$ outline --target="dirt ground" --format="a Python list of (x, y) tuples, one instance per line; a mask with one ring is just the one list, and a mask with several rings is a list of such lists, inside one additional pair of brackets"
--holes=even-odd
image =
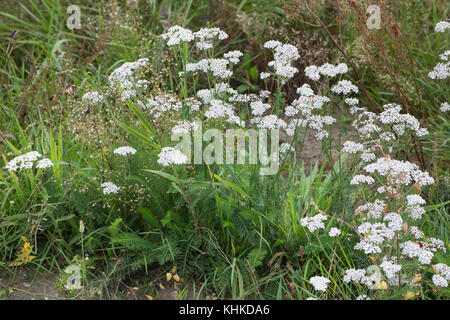
[(24, 271), (14, 276), (0, 278), (0, 299), (13, 300), (61, 300), (65, 299), (64, 295), (57, 291), (56, 286), (58, 279), (56, 275), (52, 273), (47, 273), (41, 272), (37, 273), (29, 271)]
[[(84, 299), (94, 300), (98, 299), (107, 300), (175, 300), (177, 297), (177, 292), (172, 285), (168, 285), (163, 289), (159, 289), (157, 295), (152, 295), (146, 294), (136, 287), (131, 287), (130, 283), (126, 284), (122, 283), (120, 290), (112, 287), (109, 291), (109, 295), (103, 294), (102, 296), (94, 295), (87, 297), (83, 297), (74, 295), (70, 296), (65, 294), (58, 284), (59, 280), (59, 273), (39, 272), (28, 266), (27, 268), (19, 271), (14, 275), (0, 277), (0, 300), (64, 300), (73, 299), (77, 300)], [(194, 295), (191, 288), (185, 299), (190, 300), (194, 300)], [(204, 295), (200, 294), (200, 298), (205, 299)]]

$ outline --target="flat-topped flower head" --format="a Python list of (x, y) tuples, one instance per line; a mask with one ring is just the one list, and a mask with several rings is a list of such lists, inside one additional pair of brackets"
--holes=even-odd
[(376, 172), (382, 176), (386, 176), (394, 182), (398, 184), (408, 185), (413, 182), (419, 183), (421, 186), (430, 185), (434, 183), (434, 178), (430, 176), (427, 172), (421, 171), (417, 165), (413, 163), (406, 161), (397, 160), (388, 158), (378, 158), (376, 162), (368, 165), (364, 167), (364, 170), (369, 173), (374, 173)]
[(373, 184), (375, 181), (372, 177), (364, 175), (355, 175), (350, 182), (351, 185), (359, 184), (362, 183)]
[[(296, 60), (300, 58), (300, 56), (296, 47), (292, 45), (288, 44), (282, 44), (281, 42), (273, 40), (265, 42), (264, 47), (270, 49), (274, 50), (274, 60), (269, 62), (268, 66), (274, 68), (274, 73), (282, 79), (283, 83), (287, 80), (293, 77), (299, 70), (291, 65)], [(262, 79), (267, 77), (269, 74), (265, 72)]]
[(445, 102), (441, 104), (440, 111), (442, 112), (446, 112), (450, 110), (450, 104), (447, 102)]
[(340, 235), (341, 234), (341, 230), (335, 227), (332, 227), (329, 231), (328, 235), (331, 237), (336, 237)]
[(331, 64), (327, 63), (326, 63), (321, 66), (311, 65), (306, 67), (304, 71), (306, 76), (312, 80), (317, 81), (320, 79), (321, 75), (326, 76), (330, 78), (332, 78), (340, 74), (344, 74), (344, 73), (348, 72), (348, 67), (345, 63), (341, 63), (335, 66)]
[(183, 164), (187, 163), (187, 158), (181, 151), (176, 149), (172, 147), (164, 147), (158, 155), (159, 159), (156, 161), (163, 166), (168, 166), (171, 164)]
[(440, 54), (440, 56), (441, 60), (446, 61), (448, 61), (450, 56), (450, 50), (446, 50), (444, 53)]
[(108, 78), (109, 82), (111, 88), (116, 88), (120, 89), (121, 93), (121, 100), (124, 101), (132, 97), (136, 96), (137, 92), (135, 89), (144, 87), (146, 82), (145, 80), (136, 79), (135, 72), (136, 70), (146, 66), (149, 61), (149, 58), (141, 58), (134, 62), (126, 62), (112, 72)]
[(441, 21), (437, 23), (435, 27), (435, 31), (438, 32), (444, 32), (446, 30), (450, 28), (450, 23), (447, 21)]
[(91, 102), (95, 104), (103, 101), (104, 97), (105, 96), (101, 95), (96, 91), (91, 91), (93, 92), (88, 92), (83, 95), (82, 98), (83, 101), (87, 101)]
[(443, 263), (439, 263), (435, 265), (434, 266), (435, 270), (443, 277), (447, 280), (450, 281), (450, 267)]
[(117, 148), (112, 152), (115, 154), (123, 156), (132, 155), (136, 153), (136, 150), (133, 148), (129, 146), (125, 146)]
[(120, 187), (116, 186), (114, 183), (110, 182), (105, 182), (101, 184), (101, 187), (103, 187), (103, 192), (105, 195), (108, 194), (117, 194), (120, 189)]
[(215, 27), (211, 28), (202, 28), (198, 31), (194, 33), (194, 36), (196, 40), (195, 44), (198, 49), (203, 50), (212, 49), (214, 40), (223, 40), (228, 38), (228, 34), (224, 31), (219, 28)]
[(327, 289), (328, 285), (331, 281), (328, 279), (324, 277), (320, 276), (314, 276), (309, 279), (309, 281), (313, 286), (315, 290), (325, 292)]
[(259, 116), (263, 114), (266, 111), (272, 107), (270, 105), (259, 100), (258, 101), (252, 102), (250, 104), (252, 115)]
[(180, 26), (172, 26), (168, 31), (167, 33), (161, 35), (161, 37), (165, 40), (167, 40), (167, 45), (169, 46), (173, 46), (178, 44), (182, 42), (190, 42), (194, 39), (194, 35), (192, 31), (188, 29), (186, 29)]
[(232, 70), (228, 69), (228, 65), (231, 63), (229, 59), (223, 59), (203, 59), (195, 63), (188, 63), (186, 66), (186, 72), (192, 72), (201, 71), (206, 73), (211, 72), (214, 77), (225, 79), (229, 77), (233, 74)]
[(320, 213), (314, 216), (310, 217), (306, 217), (301, 219), (300, 222), (302, 226), (308, 228), (309, 232), (313, 232), (316, 230), (325, 228), (325, 225), (323, 221), (327, 220), (326, 216)]
[(364, 269), (349, 269), (347, 270), (346, 270), (343, 280), (346, 283), (352, 282), (359, 283), (363, 283), (365, 279), (366, 275), (366, 270)]
[(345, 141), (343, 145), (343, 152), (350, 153), (356, 153), (363, 150), (364, 148), (364, 146), (360, 143), (356, 143), (352, 141)]
[(435, 275), (432, 276), (432, 280), (435, 285), (439, 287), (448, 287), (448, 282), (444, 277), (435, 274)]
[(433, 71), (429, 72), (428, 74), (429, 78), (433, 79), (442, 80), (447, 79), (450, 75), (450, 62), (445, 62), (447, 63), (439, 63), (434, 67)]
[(342, 94), (346, 95), (352, 92), (357, 93), (358, 93), (358, 87), (354, 85), (348, 80), (341, 80), (335, 85), (331, 88), (331, 91), (338, 94), (342, 93)]
[(172, 134), (188, 133), (188, 132), (197, 130), (198, 126), (195, 122), (190, 122), (186, 120), (185, 120), (174, 126), (171, 131), (172, 131)]
[(142, 101), (138, 101), (138, 105), (142, 108), (148, 110), (149, 114), (155, 118), (159, 118), (165, 113), (171, 111), (177, 111), (181, 109), (183, 105), (181, 101), (174, 95), (170, 93), (165, 93), (167, 94), (162, 94), (149, 99), (144, 103)]
[(36, 168), (40, 168), (42, 169), (47, 168), (53, 166), (53, 162), (49, 159), (48, 158), (44, 158), (40, 160), (39, 160), (36, 166)]
[(25, 154), (16, 157), (9, 161), (5, 167), (7, 169), (11, 171), (15, 171), (24, 169), (28, 169), (32, 168), (35, 161), (42, 156), (41, 154), (35, 151), (32, 151)]
[(233, 50), (235, 51), (230, 51), (224, 54), (224, 58), (229, 60), (231, 64), (236, 64), (239, 62), (239, 58), (244, 55), (243, 54), (242, 52), (238, 50)]

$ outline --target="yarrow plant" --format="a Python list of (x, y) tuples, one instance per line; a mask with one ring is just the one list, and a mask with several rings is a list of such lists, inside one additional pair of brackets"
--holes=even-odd
[[(394, 103), (384, 104), (380, 113), (375, 113), (360, 105), (358, 97), (359, 87), (344, 78), (349, 69), (345, 63), (307, 66), (304, 70), (305, 76), (313, 82), (324, 78), (325, 88), (317, 84), (314, 89), (307, 83), (296, 86), (296, 97), (289, 102), (283, 95), (282, 88), (300, 70), (294, 65), (300, 56), (295, 46), (275, 40), (265, 42), (263, 48), (271, 51), (273, 58), (260, 76), (263, 82), (274, 81), (276, 87), (275, 92), (264, 90), (243, 93), (230, 85), (234, 66), (238, 64), (243, 53), (236, 50), (225, 52), (221, 57), (214, 54), (215, 45), (229, 36), (218, 28), (203, 28), (196, 32), (175, 25), (161, 36), (175, 56), (180, 54), (182, 63), (176, 73), (183, 84), (180, 95), (173, 92), (140, 92), (135, 88), (146, 88), (146, 82), (135, 71), (146, 66), (150, 62), (146, 57), (134, 62), (126, 62), (109, 76), (110, 87), (120, 94), (120, 99), (139, 108), (135, 113), (139, 118), (151, 119), (144, 124), (159, 134), (145, 142), (158, 140), (157, 163), (166, 170), (172, 170), (171, 180), (179, 182), (180, 188), (194, 216), (196, 228), (199, 222), (192, 209), (192, 197), (188, 196), (189, 184), (178, 179), (179, 166), (190, 163), (187, 155), (173, 146), (168, 146), (161, 133), (192, 136), (199, 130), (196, 120), (202, 120), (204, 126), (215, 126), (220, 128), (280, 130), (286, 141), (279, 143), (281, 161), (287, 161), (289, 154), (301, 148), (307, 131), (312, 130), (316, 139), (325, 143), (336, 120), (331, 114), (331, 107), (336, 101), (351, 114), (353, 127), (357, 135), (355, 139), (343, 142), (339, 154), (352, 162), (353, 175), (348, 179), (348, 185), (358, 196), (356, 200), (357, 205), (349, 220), (327, 213), (314, 203), (316, 214), (301, 217), (299, 222), (304, 231), (318, 235), (322, 233), (336, 241), (343, 238), (356, 240), (353, 250), (367, 256), (367, 265), (361, 269), (349, 268), (342, 275), (342, 281), (347, 284), (361, 285), (370, 290), (357, 299), (378, 298), (378, 290), (394, 292), (395, 288), (405, 287), (414, 292), (420, 291), (427, 272), (434, 272), (430, 282), (440, 289), (448, 285), (448, 267), (442, 263), (432, 266), (437, 252), (447, 252), (443, 241), (426, 235), (420, 222), (427, 213), (421, 191), (434, 183), (434, 178), (415, 163), (394, 158), (396, 148), (403, 143), (407, 145), (430, 133), (413, 115), (403, 112), (402, 106)], [(308, 280), (316, 291), (325, 293), (331, 280), (318, 274)], [(437, 65), (428, 76), (433, 79), (444, 79), (448, 77), (448, 62)], [(111, 182), (101, 184), (104, 194), (118, 193), (120, 188)], [(136, 153), (135, 149), (125, 146), (114, 150), (114, 154), (125, 156)], [(106, 98), (94, 92), (83, 95), (83, 100), (99, 102)], [(449, 54), (446, 52), (440, 56), (443, 61), (448, 61)], [(443, 24), (435, 29), (440, 32), (448, 27)], [(196, 85), (191, 91), (187, 87), (188, 81)], [(448, 110), (448, 104), (442, 104), (442, 110)], [(241, 195), (247, 193), (233, 186)], [(195, 60), (193, 52), (201, 56)]]
[(20, 171), (25, 169), (29, 169), (33, 168), (33, 165), (36, 164), (36, 168), (44, 169), (53, 166), (53, 164), (51, 160), (47, 158), (44, 158), (40, 160), (37, 160), (43, 156), (41, 154), (35, 151), (32, 151), (25, 154), (16, 157), (9, 161), (5, 167), (7, 169), (11, 171)]

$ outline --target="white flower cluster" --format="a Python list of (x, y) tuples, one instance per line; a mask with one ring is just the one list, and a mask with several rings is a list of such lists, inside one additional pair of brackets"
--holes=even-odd
[(443, 263), (439, 263), (435, 265), (434, 266), (435, 270), (440, 274), (440, 276), (444, 278), (448, 281), (450, 281), (450, 267)]
[(343, 148), (342, 150), (347, 153), (352, 153), (350, 154), (356, 153), (363, 150), (364, 148), (363, 144), (359, 143), (356, 143), (352, 141), (347, 141), (343, 143)]
[(345, 101), (345, 103), (351, 106), (355, 106), (355, 105), (359, 104), (359, 100), (356, 98), (347, 98), (343, 101)]
[(280, 154), (285, 155), (289, 153), (290, 152), (295, 152), (295, 148), (289, 143), (282, 143), (279, 150)]
[(419, 205), (425, 204), (426, 203), (425, 200), (419, 195), (415, 194), (413, 195), (409, 195), (405, 198), (407, 198), (407, 202), (408, 206)]
[(183, 42), (187, 43), (195, 40), (195, 45), (198, 49), (203, 50), (207, 50), (213, 48), (213, 43), (215, 39), (223, 40), (228, 38), (228, 34), (219, 28), (215, 27), (211, 28), (201, 28), (198, 32), (193, 32), (180, 26), (173, 26), (167, 30), (169, 31), (161, 35), (162, 39), (167, 40), (167, 46), (172, 46), (177, 45)]
[(129, 146), (124, 146), (117, 148), (112, 152), (115, 154), (123, 156), (126, 156), (130, 154), (132, 155), (136, 153), (136, 150), (133, 148)]
[(305, 217), (300, 220), (301, 226), (306, 227), (307, 227), (310, 232), (313, 232), (318, 229), (324, 229), (325, 225), (323, 221), (324, 221), (328, 220), (326, 216), (320, 213), (314, 216), (310, 217)]
[(82, 98), (83, 101), (89, 101), (96, 104), (97, 103), (102, 102), (104, 98), (104, 96), (99, 94), (97, 91), (91, 91), (93, 92), (88, 92), (83, 95)]
[(420, 239), (424, 238), (424, 233), (415, 226), (412, 226), (409, 230), (410, 234), (416, 239)]
[(171, 164), (183, 164), (187, 163), (188, 159), (187, 158), (181, 151), (176, 149), (172, 147), (164, 147), (158, 155), (159, 159), (156, 161), (163, 166), (167, 166)]
[(344, 73), (348, 72), (348, 67), (345, 63), (341, 63), (336, 66), (333, 65), (328, 63), (326, 63), (321, 66), (312, 65), (307, 67), (306, 67), (304, 71), (306, 76), (312, 80), (317, 81), (319, 80), (321, 75), (330, 77), (331, 78)]
[(340, 235), (341, 234), (341, 230), (335, 227), (332, 227), (329, 231), (328, 235), (331, 237), (336, 237)]
[(315, 290), (325, 292), (327, 289), (328, 285), (331, 281), (328, 279), (324, 277), (320, 276), (314, 276), (309, 279), (309, 281), (313, 286)]
[(220, 59), (214, 58), (212, 59), (203, 59), (195, 63), (188, 63), (186, 66), (186, 71), (189, 72), (201, 71), (206, 73), (211, 71), (214, 77), (218, 77), (224, 79), (229, 77), (234, 73), (227, 68), (230, 63), (230, 59)]
[(47, 168), (53, 166), (53, 162), (49, 159), (48, 158), (44, 158), (44, 159), (39, 160), (36, 165), (36, 168), (40, 168), (42, 169)]
[(384, 211), (386, 206), (386, 204), (383, 200), (377, 199), (372, 203), (367, 203), (363, 205), (358, 207), (356, 211), (359, 212), (367, 212), (367, 215), (369, 218), (376, 219), (380, 218)]
[(350, 182), (351, 185), (354, 185), (362, 183), (373, 184), (375, 181), (372, 177), (364, 175), (355, 175)]
[(383, 219), (384, 221), (388, 221), (388, 228), (393, 231), (398, 231), (402, 230), (402, 228), (403, 220), (400, 214), (394, 212), (390, 212), (385, 215)]
[(440, 62), (434, 67), (433, 71), (429, 72), (428, 74), (429, 78), (434, 79), (442, 80), (448, 78), (450, 75), (450, 62), (442, 63)]
[(256, 117), (250, 120), (251, 125), (252, 124), (256, 124), (257, 127), (261, 129), (275, 129), (286, 128), (287, 125), (285, 121), (279, 118), (274, 114), (271, 115), (269, 115), (262, 117)]
[[(121, 96), (121, 100), (124, 101), (129, 98), (136, 96), (137, 92), (134, 88), (136, 86), (134, 74), (135, 70), (146, 66), (149, 61), (148, 58), (141, 58), (134, 62), (126, 62), (112, 72), (108, 78), (111, 88), (118, 88), (122, 91)], [(140, 82), (136, 85), (142, 86), (142, 82)]]
[[(376, 265), (372, 265), (367, 268), (367, 272), (365, 269), (350, 269), (346, 270), (343, 281), (347, 283), (353, 282), (359, 284), (366, 285), (370, 290), (377, 289), (382, 289), (382, 274), (380, 268)], [(390, 275), (398, 268), (387, 264), (383, 265)], [(370, 300), (366, 296), (364, 300)]]
[(395, 232), (390, 228), (383, 223), (379, 222), (373, 223), (365, 222), (356, 228), (360, 234), (364, 235), (364, 237), (359, 243), (355, 245), (354, 249), (364, 251), (366, 254), (379, 253), (383, 252), (380, 246), (386, 240), (391, 240), (395, 237)]
[(190, 122), (186, 120), (183, 120), (181, 123), (172, 127), (172, 134), (188, 133), (188, 132), (197, 130), (198, 129), (198, 125), (194, 122)]
[(343, 281), (346, 283), (352, 282), (365, 284), (366, 273), (366, 270), (364, 269), (347, 269), (343, 278)]
[[(220, 83), (216, 83), (215, 87), (210, 89), (204, 89), (198, 90), (196, 94), (199, 99), (205, 104), (209, 104), (213, 99), (217, 98), (224, 99), (229, 96), (229, 102), (246, 102), (250, 101), (250, 97), (246, 95), (242, 95), (238, 93), (235, 89), (231, 88), (228, 83), (222, 82), (218, 82)], [(257, 99), (257, 95), (252, 95), (252, 99)]]
[[(413, 116), (409, 114), (400, 114), (402, 107), (396, 104), (385, 104), (383, 107), (384, 111), (379, 114), (378, 115), (372, 112), (368, 112), (365, 108), (352, 107), (351, 112), (354, 113), (359, 113), (353, 123), (353, 125), (357, 130), (361, 138), (369, 140), (376, 138), (375, 133), (379, 135), (379, 138), (385, 141), (392, 141), (397, 139), (395, 135), (400, 136), (407, 134), (406, 129), (411, 130), (407, 133), (412, 133), (419, 137), (429, 134), (428, 130), (420, 126), (420, 122)], [(383, 127), (387, 129), (383, 132)]]
[(450, 104), (448, 102), (444, 102), (441, 104), (440, 111), (442, 112), (446, 112), (450, 110)]
[(376, 157), (374, 153), (368, 152), (363, 152), (361, 155), (361, 160), (365, 162), (369, 162), (375, 160)]
[(233, 50), (235, 51), (230, 51), (224, 54), (224, 58), (229, 60), (231, 64), (236, 64), (239, 62), (239, 58), (244, 55), (243, 54), (242, 52), (238, 50)]
[(233, 107), (232, 105), (221, 100), (213, 99), (215, 100), (211, 100), (209, 109), (205, 112), (205, 117), (209, 119), (213, 119), (222, 118), (229, 116), (234, 115)]
[(437, 23), (435, 27), (435, 32), (443, 32), (448, 29), (450, 28), (450, 23), (447, 21), (441, 21)]
[(409, 257), (409, 258), (413, 258), (417, 257), (419, 262), (420, 263), (426, 265), (430, 264), (432, 259), (434, 255), (432, 251), (428, 250), (423, 246), (421, 246), (417, 243), (412, 241), (407, 241), (400, 244), (400, 248), (402, 249), (402, 254)]
[(384, 158), (378, 158), (376, 162), (368, 165), (364, 167), (364, 170), (369, 173), (373, 173), (377, 172), (379, 175), (388, 177), (395, 184), (399, 184), (408, 185), (412, 182), (418, 183), (420, 186), (424, 186), (433, 184), (434, 180), (427, 172), (421, 171), (417, 165), (411, 162), (392, 159), (389, 156)]
[(342, 94), (341, 93), (345, 95), (352, 93), (350, 92), (358, 93), (358, 87), (354, 85), (348, 80), (341, 80), (335, 85), (331, 88), (331, 91), (338, 94)]
[(429, 133), (425, 128), (420, 128), (420, 122), (413, 116), (409, 114), (400, 114), (401, 106), (394, 104), (387, 104), (383, 106), (384, 110), (379, 116), (379, 121), (385, 125), (392, 125), (392, 128), (397, 135), (403, 135), (405, 131), (405, 128), (409, 128), (410, 130), (414, 131), (417, 136), (423, 136)]
[(264, 47), (268, 49), (272, 49), (274, 52), (274, 60), (269, 62), (268, 65), (269, 67), (273, 67), (275, 74), (281, 78), (282, 78), (283, 82), (293, 77), (299, 70), (291, 65), (296, 60), (300, 58), (300, 56), (296, 47), (292, 45), (288, 44), (282, 44), (281, 42), (273, 40), (265, 42)]
[(441, 287), (448, 287), (448, 282), (444, 277), (435, 274), (435, 275), (432, 276), (432, 280), (435, 285)]
[(440, 54), (440, 56), (441, 60), (446, 61), (448, 61), (450, 57), (450, 50), (446, 50), (444, 53)]
[(261, 72), (260, 75), (260, 79), (263, 80), (269, 77), (270, 77), (271, 74), (267, 72)]
[(185, 100), (185, 101), (188, 107), (193, 111), (198, 111), (200, 109), (201, 103), (201, 102), (196, 99), (192, 97), (190, 97)]
[(294, 116), (301, 112), (303, 116), (308, 117), (312, 115), (312, 111), (316, 109), (320, 109), (326, 103), (330, 101), (328, 97), (316, 95), (308, 84), (304, 84), (302, 87), (298, 88), (296, 92), (300, 94), (300, 97), (292, 101), (291, 105), (287, 106), (285, 110), (285, 114), (290, 117)]
[(166, 93), (167, 94), (158, 95), (151, 99), (147, 99), (145, 105), (142, 101), (138, 101), (138, 105), (139, 105), (144, 109), (149, 109), (149, 114), (154, 116), (155, 118), (159, 118), (164, 113), (170, 111), (179, 111), (182, 107), (182, 103), (178, 100), (176, 96), (172, 94)]
[(110, 193), (117, 194), (120, 189), (120, 187), (116, 186), (114, 183), (110, 182), (105, 182), (101, 184), (101, 187), (104, 187), (103, 192), (106, 196), (106, 194), (112, 194)]
[(325, 115), (325, 116), (313, 114), (313, 110), (319, 110), (325, 103), (331, 100), (327, 97), (315, 95), (309, 84), (305, 84), (296, 90), (301, 96), (285, 108), (285, 115), (289, 117), (294, 117), (300, 112), (304, 119), (293, 119), (286, 128), (286, 133), (289, 137), (294, 135), (297, 127), (307, 127), (315, 131), (315, 137), (320, 140), (328, 136), (328, 132), (324, 129), (324, 125), (331, 125), (337, 120), (331, 116)]
[(264, 112), (271, 108), (270, 104), (264, 103), (260, 100), (252, 102), (250, 104), (251, 111), (253, 115), (258, 116), (262, 115)]
[[(42, 155), (36, 151), (32, 151), (25, 154), (16, 157), (9, 161), (5, 167), (7, 169), (11, 171), (15, 171), (25, 169), (32, 169), (33, 165), (38, 159), (42, 157)], [(36, 163), (36, 168), (45, 168), (53, 166), (51, 159), (43, 158)]]
[(228, 38), (228, 34), (219, 28), (215, 27), (213, 28), (202, 28), (198, 31), (194, 33), (194, 35), (196, 39), (196, 47), (200, 49), (201, 50), (205, 50), (210, 49), (213, 47), (213, 43), (214, 39), (223, 40)]
[(179, 44), (181, 42), (190, 42), (194, 39), (194, 35), (192, 31), (188, 29), (183, 28), (180, 26), (172, 26), (168, 31), (167, 33), (161, 35), (161, 36), (164, 40), (168, 40), (167, 43), (168, 46), (171, 46)]
[(402, 265), (396, 263), (396, 259), (395, 258), (389, 259), (386, 256), (385, 258), (384, 256), (383, 261), (380, 265), (385, 274), (388, 279), (391, 279), (397, 276), (397, 273), (401, 270), (402, 266)]

